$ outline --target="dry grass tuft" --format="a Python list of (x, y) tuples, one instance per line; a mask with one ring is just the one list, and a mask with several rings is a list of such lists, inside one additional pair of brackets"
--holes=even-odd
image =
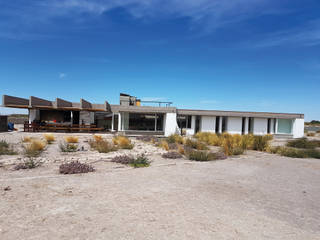
[(167, 138), (167, 142), (170, 143), (174, 143), (183, 144), (184, 140), (185, 139), (181, 136), (177, 134), (173, 134), (171, 135)]
[(28, 143), (25, 147), (24, 155), (31, 158), (32, 157), (38, 157), (44, 150), (47, 144), (46, 142), (39, 139), (32, 139), (30, 143)]
[(97, 142), (104, 140), (102, 139), (104, 138), (100, 135), (93, 135), (94, 140)]
[(55, 138), (53, 134), (49, 133), (48, 134), (44, 134), (44, 137), (48, 144), (50, 144), (54, 142), (55, 140)]
[(169, 151), (169, 145), (167, 141), (163, 140), (158, 144), (160, 145), (157, 145), (167, 151)]
[(106, 140), (102, 140), (100, 141), (89, 141), (89, 145), (92, 146), (90, 147), (96, 150), (100, 153), (108, 153), (112, 151), (116, 151), (117, 149), (114, 145)]
[(75, 136), (66, 136), (65, 139), (66, 142), (69, 143), (78, 143), (79, 139), (79, 137)]
[(122, 149), (131, 149), (135, 146), (131, 143), (130, 139), (124, 136), (117, 136), (112, 139), (114, 145), (115, 145)]
[(31, 142), (32, 138), (28, 136), (26, 136), (22, 138), (22, 142), (25, 143)]

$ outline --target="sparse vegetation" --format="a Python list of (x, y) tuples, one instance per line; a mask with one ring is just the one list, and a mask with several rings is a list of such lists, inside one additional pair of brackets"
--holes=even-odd
[(44, 137), (48, 144), (50, 144), (54, 142), (55, 140), (55, 138), (53, 134), (47, 133), (49, 134), (44, 134)]
[(87, 164), (81, 163), (77, 161), (73, 161), (73, 162), (62, 164), (59, 167), (59, 173), (64, 174), (76, 174), (83, 173), (94, 172), (95, 170), (92, 166)]
[(254, 140), (252, 149), (254, 150), (261, 151), (266, 151), (269, 146), (270, 139), (271, 141), (272, 139), (272, 135), (266, 135), (262, 136), (254, 136)]
[(143, 154), (140, 155), (136, 158), (134, 159), (132, 163), (130, 163), (131, 166), (135, 168), (146, 167), (150, 166), (150, 162), (148, 158)]
[(10, 144), (8, 144), (5, 140), (1, 140), (0, 143), (0, 155), (16, 155), (17, 153), (17, 152), (13, 150), (10, 146)]
[(180, 153), (173, 151), (168, 152), (163, 154), (162, 155), (163, 158), (174, 159), (182, 158), (182, 155)]
[(174, 134), (170, 135), (167, 139), (167, 141), (170, 145), (170, 143), (174, 143), (183, 144), (184, 140), (185, 139), (181, 136), (177, 134)]
[(299, 148), (306, 149), (315, 149), (316, 147), (320, 147), (320, 141), (316, 140), (309, 140), (306, 138), (302, 138), (294, 140), (288, 142), (287, 145), (289, 147)]
[(100, 153), (108, 153), (112, 151), (116, 151), (117, 149), (114, 145), (106, 140), (103, 140), (99, 141), (89, 141), (89, 143), (90, 147), (96, 150)]
[(76, 152), (78, 147), (76, 144), (70, 143), (61, 143), (60, 142), (59, 147), (62, 153), (63, 152)]
[(157, 145), (167, 151), (169, 151), (169, 145), (167, 141), (165, 140), (161, 140), (161, 142)]
[(219, 136), (217, 134), (208, 132), (198, 132), (195, 136), (198, 140), (204, 142), (209, 145), (214, 146), (220, 146), (221, 144), (221, 140)]
[(65, 139), (66, 142), (69, 143), (78, 143), (79, 139), (79, 137), (75, 136), (66, 136)]
[(36, 161), (33, 157), (29, 158), (22, 163), (20, 163), (14, 166), (14, 170), (27, 169), (32, 169), (40, 166), (41, 164), (41, 162), (40, 161)]
[(320, 151), (313, 149), (300, 149), (288, 147), (281, 147), (277, 146), (279, 147), (272, 147), (268, 149), (268, 152), (275, 154), (279, 154), (279, 155), (288, 157), (297, 158), (315, 158), (320, 159)]
[(202, 142), (198, 140), (194, 140), (189, 138), (187, 140), (186, 138), (185, 145), (186, 146), (191, 147), (191, 148), (199, 150), (208, 150), (208, 148), (205, 143)]
[(24, 154), (25, 156), (30, 158), (37, 157), (43, 152), (46, 146), (46, 142), (39, 139), (32, 139), (30, 143), (29, 143), (25, 146), (24, 147)]
[(312, 137), (316, 136), (315, 135), (315, 132), (307, 132), (307, 136)]
[(117, 136), (112, 139), (114, 145), (115, 145), (122, 149), (131, 149), (135, 146), (131, 143), (130, 139), (124, 136)]
[(188, 153), (188, 157), (190, 160), (199, 161), (208, 161), (217, 160), (226, 159), (226, 156), (222, 153), (214, 153), (206, 151), (193, 150)]

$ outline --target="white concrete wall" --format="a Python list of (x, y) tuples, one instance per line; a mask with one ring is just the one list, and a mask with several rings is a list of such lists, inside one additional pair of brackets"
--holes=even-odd
[(254, 118), (254, 122), (253, 125), (254, 123), (253, 134), (256, 135), (263, 135), (267, 134), (268, 120), (267, 118)]
[(166, 113), (165, 116), (165, 126), (164, 130), (165, 136), (168, 136), (172, 134), (178, 133), (177, 116), (177, 114), (175, 113)]
[(202, 116), (201, 119), (201, 127), (200, 131), (203, 132), (213, 132), (214, 134), (215, 130), (215, 117), (209, 116)]
[(292, 131), (293, 133), (293, 138), (300, 138), (304, 136), (304, 119), (295, 119), (293, 123), (293, 129), (292, 127), (293, 131)]
[(242, 117), (228, 117), (227, 128), (227, 132), (231, 134), (241, 134), (242, 132)]
[(40, 120), (40, 110), (36, 109), (30, 109), (29, 112), (29, 121), (30, 125), (34, 120)]

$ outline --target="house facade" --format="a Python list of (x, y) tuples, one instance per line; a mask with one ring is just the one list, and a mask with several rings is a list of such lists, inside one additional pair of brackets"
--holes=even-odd
[[(231, 134), (248, 134), (261, 135), (270, 134), (282, 137), (288, 137), (299, 138), (304, 136), (304, 114), (288, 113), (252, 112), (208, 110), (180, 109), (171, 106), (172, 102), (147, 102), (126, 94), (120, 94), (120, 104), (116, 105), (110, 104), (106, 101), (102, 104), (94, 104), (82, 99), (77, 103), (71, 102), (58, 98), (54, 101), (50, 101), (32, 96), (28, 99), (4, 95), (2, 107), (21, 108), (29, 109), (29, 123), (49, 124), (53, 122), (57, 124), (66, 125), (95, 125), (96, 127), (105, 131), (119, 132), (129, 135), (137, 135), (144, 134), (169, 136), (171, 134), (184, 132), (187, 135), (192, 135), (198, 132), (205, 132), (220, 133), (227, 132)], [(157, 106), (149, 106), (152, 104)]]

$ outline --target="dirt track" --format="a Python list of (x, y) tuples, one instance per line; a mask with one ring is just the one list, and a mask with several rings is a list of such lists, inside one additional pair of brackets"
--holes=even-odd
[[(48, 164), (33, 170), (12, 171), (0, 168), (0, 239), (320, 239), (320, 162), (315, 159), (292, 159), (264, 153), (248, 152), (247, 155), (222, 161), (201, 163), (184, 160), (166, 160), (156, 155), (152, 157), (153, 162), (150, 168), (135, 169), (104, 161), (94, 163), (97, 171), (89, 174), (64, 176), (57, 173), (58, 164)], [(11, 186), (11, 191), (3, 191), (4, 186)]]

